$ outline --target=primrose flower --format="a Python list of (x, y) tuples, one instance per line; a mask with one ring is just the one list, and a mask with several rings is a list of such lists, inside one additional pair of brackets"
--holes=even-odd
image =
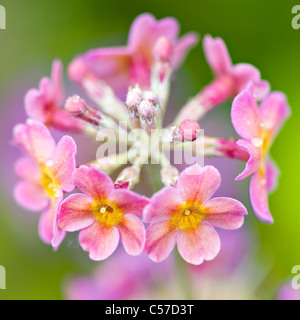
[[(198, 38), (196, 34), (190, 33), (178, 39), (179, 25), (177, 21), (173, 18), (166, 18), (158, 21), (150, 14), (141, 14), (133, 23), (130, 32), (127, 46), (122, 47), (94, 49), (76, 58), (69, 67), (69, 76), (73, 81), (81, 83), (84, 78), (91, 75), (103, 80), (115, 90), (118, 94), (124, 96), (127, 92), (129, 86), (134, 86), (138, 83), (143, 89), (150, 89), (151, 69), (158, 51), (159, 52), (164, 51), (170, 52), (171, 49), (165, 50), (165, 41), (160, 40), (163, 37), (169, 39), (173, 46), (172, 51), (171, 64), (174, 69), (178, 68), (184, 59), (190, 48), (197, 44)], [(155, 46), (158, 40), (164, 50), (158, 50)]]
[(239, 92), (246, 88), (247, 84), (251, 81), (253, 82), (255, 94), (258, 100), (263, 99), (268, 93), (270, 89), (269, 82), (262, 80), (259, 70), (250, 64), (244, 63), (240, 63), (236, 65), (232, 64), (230, 56), (224, 41), (220, 38), (213, 38), (209, 35), (204, 36), (204, 50), (206, 58), (216, 78), (197, 95), (189, 101), (187, 105), (183, 108), (175, 120), (175, 124), (178, 124), (187, 118), (195, 120), (198, 120), (211, 110), (223, 103), (229, 99), (233, 99)]
[(84, 122), (70, 116), (62, 107), (64, 104), (64, 91), (62, 79), (62, 65), (60, 61), (57, 60), (53, 62), (51, 78), (43, 78), (40, 82), (39, 89), (32, 89), (28, 91), (25, 97), (25, 109), (28, 116), (33, 119), (40, 121), (48, 126), (52, 126), (58, 129), (67, 131), (82, 132), (84, 127)]
[(120, 237), (127, 253), (131, 255), (140, 255), (144, 247), (145, 237), (145, 229), (143, 223), (137, 216), (141, 216), (144, 208), (149, 202), (147, 198), (125, 189), (116, 189), (114, 184), (110, 177), (92, 166), (82, 166), (74, 172), (73, 178), (75, 185), (85, 194), (74, 194), (65, 199), (61, 205), (60, 212), (58, 218), (58, 225), (64, 230), (70, 232), (81, 230), (79, 237), (79, 241), (84, 251), (88, 251), (91, 259), (98, 261), (103, 260), (110, 256), (117, 248)]
[(244, 221), (244, 217), (247, 213), (246, 209), (239, 201), (229, 198), (211, 198), (219, 187), (221, 182), (221, 176), (216, 168), (209, 166), (202, 168), (196, 164), (182, 171), (178, 179), (176, 187), (165, 187), (154, 195), (150, 204), (145, 208), (143, 217), (146, 223), (151, 223), (150, 227), (147, 229), (145, 251), (153, 261), (159, 262), (165, 259), (171, 253), (177, 241), (178, 251), (187, 262), (197, 265), (203, 263), (205, 259), (209, 261), (215, 258), (220, 249), (220, 239), (214, 227), (218, 227), (231, 230), (236, 229), (241, 227)]
[(70, 192), (74, 189), (74, 185), (72, 181), (72, 175), (75, 168), (75, 163), (76, 145), (73, 139), (68, 136), (64, 136), (56, 146), (55, 142), (47, 128), (42, 123), (29, 119), (26, 124), (20, 124), (14, 127), (14, 141), (25, 153), (26, 157), (21, 158), (16, 162), (15, 169), (16, 174), (22, 180), (15, 186), (14, 193), (16, 201), (25, 208), (32, 211), (44, 211), (40, 218), (39, 225), (39, 234), (41, 238), (45, 243), (50, 244), (55, 248), (59, 246), (65, 236), (65, 232), (60, 229), (56, 223), (56, 218), (59, 206), (62, 200), (64, 191)]
[(278, 168), (269, 155), (269, 151), (273, 142), (284, 123), (290, 114), (290, 109), (287, 103), (285, 95), (280, 92), (273, 92), (266, 98), (262, 102), (258, 108), (253, 92), (255, 91), (252, 83), (247, 88), (236, 97), (233, 102), (231, 114), (233, 126), (237, 132), (243, 139), (237, 141), (238, 145), (247, 152), (250, 156), (245, 169), (237, 178), (238, 181), (252, 175), (250, 186), (250, 198), (254, 212), (259, 219), (266, 223), (272, 223), (273, 219), (270, 212), (268, 202), (268, 193), (272, 192), (277, 186), (278, 174)]

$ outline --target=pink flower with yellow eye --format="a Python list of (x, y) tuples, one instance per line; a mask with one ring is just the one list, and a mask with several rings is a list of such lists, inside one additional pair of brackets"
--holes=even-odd
[(211, 260), (215, 258), (220, 249), (220, 239), (214, 227), (233, 230), (241, 227), (244, 221), (244, 217), (247, 213), (246, 209), (239, 201), (229, 198), (211, 198), (219, 187), (221, 182), (221, 176), (217, 169), (211, 166), (207, 166), (203, 168), (196, 164), (182, 171), (178, 179), (176, 187), (165, 187), (154, 195), (150, 204), (145, 208), (143, 216), (146, 223), (151, 223), (146, 233), (146, 238), (145, 251), (153, 261), (158, 262), (163, 261), (172, 251), (176, 243), (180, 254), (187, 262), (198, 265), (204, 262), (204, 260)]
[(42, 123), (29, 119), (26, 124), (20, 124), (14, 127), (14, 141), (25, 153), (26, 157), (21, 158), (16, 162), (15, 169), (16, 174), (22, 180), (15, 185), (14, 194), (16, 201), (25, 208), (32, 211), (44, 211), (40, 218), (39, 225), (39, 234), (41, 238), (45, 243), (50, 244), (55, 248), (59, 246), (66, 234), (57, 226), (56, 219), (59, 206), (63, 198), (63, 192), (70, 192), (74, 189), (74, 185), (72, 181), (72, 175), (76, 167), (75, 162), (75, 157), (77, 149), (74, 140), (68, 136), (64, 136), (56, 146), (55, 142), (47, 128)]
[(58, 217), (58, 225), (64, 230), (70, 232), (81, 230), (79, 237), (79, 242), (84, 251), (88, 251), (91, 259), (97, 261), (103, 260), (109, 257), (116, 249), (119, 243), (120, 237), (127, 253), (134, 256), (140, 255), (143, 250), (145, 241), (145, 228), (138, 216), (141, 216), (144, 208), (149, 202), (149, 199), (131, 191), (124, 189), (116, 189), (114, 184), (110, 177), (92, 166), (82, 166), (74, 172), (73, 178), (75, 185), (85, 194), (74, 194), (65, 199), (62, 203)]
[(146, 89), (150, 88), (151, 68), (155, 58), (153, 52), (156, 42), (162, 38), (167, 38), (173, 46), (173, 51), (171, 61), (171, 66), (176, 69), (180, 66), (190, 48), (197, 44), (198, 38), (196, 34), (190, 33), (178, 40), (179, 25), (176, 19), (172, 18), (166, 18), (158, 21), (150, 14), (143, 14), (136, 18), (131, 27), (127, 46), (122, 47), (94, 49), (76, 58), (69, 66), (69, 76), (73, 81), (81, 83), (86, 76), (91, 75), (103, 80), (114, 89), (117, 93), (122, 95), (126, 94), (129, 86), (134, 86), (138, 83), (141, 88)]
[(262, 102), (258, 108), (253, 92), (253, 84), (250, 84), (246, 89), (237, 96), (233, 102), (231, 115), (234, 128), (243, 139), (238, 140), (237, 144), (243, 149), (248, 152), (250, 156), (245, 169), (237, 178), (238, 181), (252, 175), (250, 183), (250, 198), (254, 212), (259, 219), (266, 223), (272, 223), (273, 219), (270, 212), (268, 202), (268, 194), (276, 188), (278, 177), (278, 168), (268, 154), (273, 142), (284, 123), (291, 113), (285, 95), (280, 92), (273, 92), (266, 98)]
[(39, 85), (39, 89), (30, 89), (25, 96), (25, 109), (28, 116), (45, 124), (56, 128), (62, 130), (78, 132), (82, 132), (85, 124), (80, 120), (72, 117), (62, 108), (64, 104), (64, 90), (62, 78), (62, 65), (60, 61), (57, 60), (53, 62), (51, 78), (46, 77), (42, 78)]

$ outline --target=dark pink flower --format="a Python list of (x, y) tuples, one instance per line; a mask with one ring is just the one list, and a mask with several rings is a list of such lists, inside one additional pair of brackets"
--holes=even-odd
[(198, 42), (197, 34), (189, 33), (178, 40), (179, 24), (174, 18), (166, 18), (158, 21), (150, 14), (141, 14), (133, 23), (130, 32), (127, 46), (122, 47), (94, 49), (76, 58), (71, 64), (69, 68), (69, 73), (70, 77), (73, 81), (81, 83), (83, 79), (89, 75), (92, 75), (103, 80), (115, 90), (119, 94), (126, 94), (129, 86), (134, 86), (138, 83), (143, 89), (148, 89), (150, 85), (151, 67), (154, 61), (154, 55), (153, 51), (158, 40), (162, 41), (162, 37), (169, 39), (173, 46), (171, 64), (174, 69), (178, 68), (184, 59), (188, 51)]
[(218, 227), (231, 230), (241, 227), (244, 221), (244, 217), (247, 213), (246, 209), (239, 201), (229, 198), (211, 198), (219, 187), (221, 182), (221, 176), (216, 168), (209, 166), (202, 168), (196, 164), (182, 171), (179, 177), (176, 188), (172, 187), (165, 187), (154, 195), (151, 202), (144, 210), (144, 221), (151, 224), (147, 230), (146, 239), (145, 250), (153, 261), (159, 262), (165, 259), (172, 251), (176, 243), (180, 254), (188, 262), (197, 265), (201, 264), (205, 260), (211, 260), (215, 258), (220, 249), (220, 239), (214, 227)]
[(50, 244), (57, 248), (65, 236), (65, 232), (60, 229), (56, 223), (56, 218), (59, 206), (62, 200), (64, 191), (70, 192), (74, 189), (74, 185), (72, 181), (72, 174), (76, 167), (75, 163), (76, 145), (73, 139), (68, 136), (64, 136), (56, 146), (55, 142), (47, 128), (42, 123), (29, 119), (26, 124), (20, 124), (14, 127), (14, 141), (24, 152), (27, 156), (20, 159), (16, 162), (15, 169), (16, 174), (22, 180), (15, 186), (14, 193), (16, 201), (25, 208), (32, 211), (39, 211), (44, 210), (39, 223), (39, 233), (41, 238), (45, 243)]
[(253, 84), (251, 84), (235, 98), (233, 102), (231, 114), (233, 126), (237, 132), (243, 139), (237, 141), (238, 145), (247, 152), (250, 156), (245, 169), (237, 178), (238, 181), (252, 175), (250, 183), (250, 199), (256, 216), (262, 221), (268, 223), (272, 223), (273, 219), (270, 212), (268, 202), (268, 193), (272, 192), (277, 186), (278, 174), (278, 168), (268, 154), (273, 142), (284, 123), (290, 115), (290, 110), (285, 95), (280, 92), (273, 92), (266, 98), (262, 102), (258, 108), (254, 95), (254, 91)]
[(39, 121), (47, 125), (50, 125), (58, 129), (68, 131), (82, 132), (84, 127), (84, 123), (77, 119), (72, 117), (62, 108), (64, 104), (64, 91), (62, 75), (62, 66), (61, 62), (57, 60), (53, 62), (51, 78), (42, 78), (39, 85), (39, 89), (30, 89), (25, 96), (25, 108), (27, 115), (31, 118)]
[(58, 225), (64, 230), (70, 232), (81, 230), (79, 237), (79, 241), (83, 249), (89, 252), (91, 260), (103, 260), (110, 256), (116, 249), (119, 243), (120, 237), (127, 253), (131, 255), (140, 255), (144, 247), (145, 237), (145, 229), (143, 223), (137, 216), (141, 216), (144, 208), (149, 202), (147, 198), (125, 189), (116, 189), (113, 182), (110, 177), (92, 166), (82, 166), (75, 171), (73, 178), (75, 185), (85, 194), (74, 194), (65, 199), (61, 206), (58, 218)]

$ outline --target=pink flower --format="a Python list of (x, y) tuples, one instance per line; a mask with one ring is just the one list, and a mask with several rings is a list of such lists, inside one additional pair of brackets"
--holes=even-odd
[(243, 139), (237, 141), (237, 144), (243, 149), (248, 152), (250, 156), (245, 169), (237, 178), (238, 181), (252, 175), (250, 186), (250, 199), (256, 216), (262, 221), (268, 223), (272, 223), (273, 219), (270, 212), (268, 202), (268, 193), (272, 192), (276, 187), (278, 178), (278, 171), (277, 167), (268, 154), (273, 142), (284, 123), (290, 114), (290, 109), (287, 103), (285, 95), (280, 92), (273, 92), (261, 102), (259, 108), (253, 95), (254, 88), (251, 83), (247, 88), (237, 96), (233, 102), (231, 115), (234, 128)]
[(177, 241), (178, 251), (186, 261), (193, 264), (198, 265), (204, 262), (204, 260), (211, 260), (215, 258), (220, 249), (220, 239), (214, 227), (233, 230), (242, 226), (247, 210), (239, 201), (229, 198), (211, 198), (219, 187), (221, 182), (221, 177), (217, 169), (211, 166), (201, 168), (197, 163), (182, 172), (177, 182), (177, 188), (165, 187), (154, 195), (151, 202), (144, 210), (144, 221), (151, 224), (147, 230), (146, 237), (145, 251), (153, 261), (159, 262), (165, 259), (171, 253)]
[(75, 163), (76, 145), (73, 139), (68, 136), (64, 136), (56, 146), (55, 142), (47, 128), (42, 123), (29, 119), (26, 124), (20, 124), (14, 127), (14, 141), (27, 155), (16, 162), (15, 169), (16, 174), (22, 180), (15, 186), (14, 193), (16, 201), (25, 208), (32, 211), (44, 211), (40, 218), (39, 225), (39, 233), (41, 238), (45, 243), (50, 244), (55, 248), (59, 246), (66, 234), (56, 225), (56, 219), (58, 208), (62, 200), (64, 191), (70, 192), (74, 189), (74, 185), (72, 181), (72, 174), (76, 167)]
[(84, 251), (90, 252), (90, 259), (98, 261), (103, 260), (110, 256), (116, 249), (118, 245), (120, 237), (127, 253), (131, 255), (140, 255), (144, 247), (145, 237), (145, 228), (138, 216), (142, 215), (143, 208), (150, 202), (147, 198), (125, 189), (115, 189), (114, 184), (110, 177), (104, 173), (91, 166), (82, 166), (74, 172), (73, 178), (75, 185), (85, 194), (73, 194), (63, 201), (58, 218), (58, 225), (64, 230), (70, 232), (81, 230), (79, 237), (79, 241)]
[(277, 300), (282, 300), (289, 301), (296, 300), (294, 301), (300, 300), (300, 293), (299, 289), (293, 289), (293, 288), (290, 282), (287, 282), (281, 286), (277, 295)]
[(69, 68), (69, 75), (72, 80), (80, 83), (87, 75), (92, 75), (103, 80), (115, 90), (120, 95), (126, 94), (129, 86), (133, 86), (137, 83), (144, 89), (150, 88), (150, 79), (151, 67), (154, 61), (154, 56), (153, 52), (156, 42), (162, 37), (169, 39), (174, 47), (171, 62), (173, 68), (178, 68), (184, 59), (188, 51), (198, 42), (198, 38), (196, 34), (190, 33), (178, 40), (179, 27), (178, 22), (173, 18), (166, 18), (158, 21), (150, 14), (141, 14), (133, 23), (130, 32), (127, 46), (123, 47), (107, 48), (103, 48), (92, 50), (76, 58), (71, 64)]
[(28, 91), (25, 97), (25, 108), (27, 115), (31, 118), (39, 121), (47, 125), (50, 125), (58, 129), (69, 131), (82, 132), (84, 123), (70, 116), (62, 107), (64, 103), (64, 90), (62, 80), (62, 65), (60, 61), (54, 61), (52, 68), (52, 72), (51, 79), (47, 78), (43, 78), (40, 82), (39, 89), (32, 89)]
[(224, 85), (222, 90), (219, 91), (221, 95), (228, 94), (228, 98), (233, 97), (244, 89), (251, 80), (253, 83), (256, 96), (259, 100), (265, 97), (269, 91), (269, 85), (267, 81), (261, 80), (261, 76), (259, 70), (250, 64), (242, 63), (235, 65), (232, 64), (231, 59), (225, 44), (221, 38), (217, 38), (213, 39), (209, 34), (204, 39), (204, 49), (207, 60), (216, 78), (221, 80)]

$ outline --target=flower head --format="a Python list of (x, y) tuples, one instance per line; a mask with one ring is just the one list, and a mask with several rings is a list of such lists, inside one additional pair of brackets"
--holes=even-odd
[(204, 49), (207, 60), (213, 72), (216, 77), (224, 79), (223, 83), (224, 82), (230, 83), (232, 87), (231, 95), (233, 96), (238, 93), (242, 91), (247, 85), (251, 80), (254, 85), (255, 94), (258, 99), (259, 100), (263, 98), (268, 94), (269, 90), (269, 85), (267, 81), (261, 80), (261, 76), (259, 70), (250, 64), (242, 63), (235, 65), (232, 64), (230, 56), (226, 46), (224, 42), (221, 38), (213, 38), (208, 34), (204, 39)]
[(144, 226), (138, 216), (142, 215), (143, 208), (150, 202), (147, 198), (125, 189), (116, 189), (113, 182), (110, 177), (92, 166), (82, 166), (75, 171), (73, 178), (75, 185), (85, 194), (74, 194), (65, 199), (61, 206), (58, 218), (58, 225), (64, 230), (70, 232), (81, 230), (79, 237), (79, 241), (83, 249), (90, 253), (90, 258), (97, 261), (106, 259), (116, 250), (120, 237), (127, 253), (131, 255), (139, 255), (143, 250), (145, 239), (145, 231)]
[(81, 132), (83, 128), (83, 122), (70, 116), (62, 107), (64, 102), (64, 90), (62, 80), (62, 66), (61, 62), (57, 60), (53, 62), (51, 78), (43, 78), (40, 82), (39, 89), (32, 89), (28, 91), (25, 97), (25, 108), (27, 115), (31, 118), (39, 121), (47, 125), (50, 125), (62, 130)]
[[(165, 38), (169, 40), (173, 46), (172, 51), (168, 48), (162, 51), (167, 51), (171, 56), (171, 63), (173, 68), (178, 68), (189, 50), (192, 47), (198, 42), (198, 38), (194, 33), (190, 33), (178, 39), (179, 26), (177, 21), (172, 18), (166, 18), (158, 21), (150, 14), (141, 14), (133, 23), (130, 32), (127, 46), (123, 47), (107, 48), (103, 48), (92, 50), (76, 58), (71, 64), (69, 68), (69, 74), (72, 80), (81, 83), (84, 78), (90, 75), (95, 76), (103, 80), (115, 90), (118, 94), (125, 95), (129, 86), (134, 86), (138, 83), (144, 90), (150, 88), (151, 68), (158, 51), (156, 44), (158, 40), (165, 49), (166, 43)], [(164, 37), (164, 41), (160, 38)]]
[(74, 189), (74, 185), (72, 181), (72, 175), (75, 168), (75, 163), (76, 145), (72, 138), (68, 136), (64, 136), (59, 142), (57, 146), (50, 133), (46, 127), (40, 122), (29, 119), (26, 124), (19, 124), (14, 129), (14, 141), (27, 155), (16, 162), (15, 169), (16, 174), (21, 180), (15, 187), (14, 191), (15, 199), (20, 205), (29, 210), (36, 211), (44, 210), (39, 223), (39, 233), (41, 238), (45, 243), (52, 244), (56, 249), (64, 238), (65, 233), (56, 225), (56, 219), (58, 208), (62, 200), (64, 191), (70, 192)]
[(284, 123), (291, 113), (284, 94), (280, 92), (273, 92), (261, 102), (259, 108), (253, 95), (254, 89), (251, 83), (246, 89), (237, 96), (233, 102), (231, 115), (234, 128), (243, 139), (238, 140), (237, 144), (243, 149), (248, 152), (250, 156), (245, 169), (237, 178), (238, 181), (252, 175), (250, 186), (250, 199), (256, 216), (262, 221), (268, 223), (272, 223), (273, 219), (270, 212), (268, 202), (268, 193), (272, 191), (276, 188), (278, 177), (278, 171), (277, 167), (268, 154), (273, 142)]
[(219, 227), (225, 229), (236, 229), (242, 226), (247, 210), (239, 201), (229, 198), (211, 198), (219, 187), (221, 182), (221, 177), (218, 171), (213, 167), (209, 166), (202, 168), (197, 163), (182, 172), (179, 177), (176, 188), (172, 187), (165, 187), (154, 195), (151, 202), (144, 210), (144, 221), (151, 224), (147, 230), (145, 250), (153, 261), (159, 262), (165, 259), (173, 249), (177, 241), (179, 253), (188, 262), (197, 265), (201, 264), (205, 260), (211, 260), (215, 258), (220, 249), (220, 239), (214, 227)]

